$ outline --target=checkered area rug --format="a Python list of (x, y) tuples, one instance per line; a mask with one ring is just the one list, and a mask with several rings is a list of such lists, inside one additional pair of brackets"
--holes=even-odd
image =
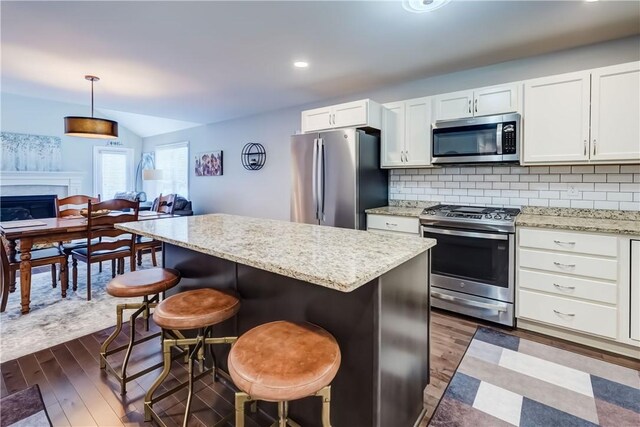
[(535, 426), (640, 426), (640, 372), (606, 362), (520, 338), (491, 329), (480, 327), (477, 331), (430, 422), (431, 426)]

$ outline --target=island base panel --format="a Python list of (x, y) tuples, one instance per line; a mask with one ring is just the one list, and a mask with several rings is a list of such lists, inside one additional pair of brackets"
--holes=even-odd
[[(257, 269), (165, 243), (163, 257), (164, 267), (177, 268), (182, 274), (181, 283), (167, 293), (171, 294), (198, 287), (211, 287), (237, 293), (241, 299), (241, 308), (236, 317), (214, 327), (213, 333), (218, 336), (239, 335), (258, 325), (277, 320), (306, 321), (319, 325), (334, 335), (340, 346), (342, 358), (340, 370), (332, 383), (331, 420), (334, 427), (413, 426), (420, 416), (423, 408), (423, 392), (428, 382), (428, 340), (429, 336), (428, 271), (428, 252), (418, 256), (355, 290), (347, 293)], [(289, 416), (303, 426), (321, 426), (321, 398), (310, 397), (289, 403)], [(225, 370), (228, 350), (225, 346), (214, 346), (217, 364)], [(278, 405), (268, 402), (259, 402), (259, 407), (275, 419)]]

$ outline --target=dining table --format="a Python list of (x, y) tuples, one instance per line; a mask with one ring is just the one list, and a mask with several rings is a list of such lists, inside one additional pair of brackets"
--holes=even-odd
[[(88, 234), (88, 226), (87, 219), (82, 216), (70, 216), (58, 218), (40, 218), (32, 220), (30, 225), (19, 227), (13, 227), (11, 222), (0, 222), (0, 236), (6, 244), (8, 257), (10, 262), (17, 262), (18, 252), (20, 260), (20, 277), (21, 313), (26, 315), (30, 310), (31, 278), (31, 252), (35, 244), (41, 244), (56, 243), (78, 239), (86, 239)], [(138, 221), (175, 217), (176, 215), (150, 211), (139, 212)], [(118, 213), (112, 213), (109, 215), (118, 215)]]

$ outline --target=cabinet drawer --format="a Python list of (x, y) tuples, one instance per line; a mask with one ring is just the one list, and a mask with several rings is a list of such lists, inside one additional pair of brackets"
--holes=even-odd
[(367, 217), (367, 225), (368, 229), (374, 229), (399, 232), (410, 233), (415, 235), (419, 235), (419, 219), (417, 218), (383, 215), (369, 214)]
[(519, 246), (541, 249), (547, 249), (566, 252), (615, 257), (617, 256), (617, 239), (612, 236), (607, 236), (592, 234), (583, 234), (579, 233), (532, 229), (520, 229), (519, 234)]
[(518, 287), (524, 288), (556, 294), (561, 296), (582, 298), (604, 303), (612, 304), (616, 304), (617, 300), (617, 285), (608, 283), (568, 276), (550, 274), (546, 273), (520, 269), (518, 277)]
[(519, 263), (520, 267), (524, 267), (541, 270), (554, 273), (559, 273), (575, 275), (598, 279), (613, 280), (617, 280), (617, 259), (604, 259), (591, 257), (580, 255), (564, 254), (523, 249), (519, 249)]
[(617, 309), (593, 303), (579, 301), (557, 296), (551, 296), (525, 290), (519, 290), (519, 303), (518, 317), (539, 321), (592, 334), (613, 338), (617, 338)]

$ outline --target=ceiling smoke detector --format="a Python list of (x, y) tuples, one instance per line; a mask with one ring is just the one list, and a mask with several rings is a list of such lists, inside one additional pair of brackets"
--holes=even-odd
[(452, 0), (403, 0), (402, 3), (404, 9), (411, 12), (418, 13), (430, 12), (440, 8), (450, 2)]

